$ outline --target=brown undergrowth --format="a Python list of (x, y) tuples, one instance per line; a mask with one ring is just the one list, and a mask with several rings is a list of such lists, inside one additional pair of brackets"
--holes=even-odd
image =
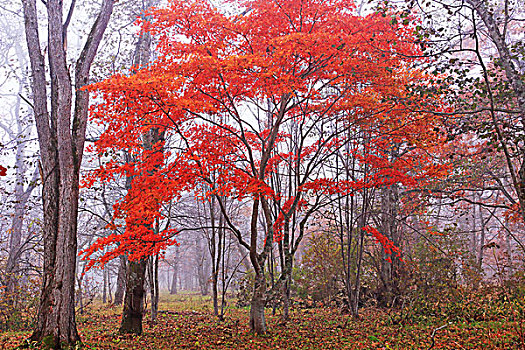
[[(388, 311), (372, 308), (364, 309), (358, 321), (331, 308), (293, 309), (289, 323), (282, 323), (279, 311), (274, 315), (267, 309), (269, 332), (265, 336), (258, 336), (251, 333), (248, 327), (248, 310), (241, 308), (231, 308), (227, 310), (225, 320), (221, 322), (211, 315), (209, 299), (187, 294), (175, 296), (166, 296), (161, 304), (161, 311), (156, 323), (147, 321), (149, 314), (146, 319), (142, 336), (121, 335), (117, 333), (120, 320), (120, 308), (96, 305), (83, 315), (78, 315), (78, 327), (86, 349), (361, 349), (525, 349), (525, 324), (522, 317), (510, 309), (496, 317), (476, 318), (449, 318), (439, 315), (422, 318), (413, 317), (407, 310)], [(0, 339), (0, 349), (12, 349), (28, 336), (29, 332), (3, 333)]]

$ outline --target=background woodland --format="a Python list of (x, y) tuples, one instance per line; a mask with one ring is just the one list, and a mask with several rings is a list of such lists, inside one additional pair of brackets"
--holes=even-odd
[[(82, 341), (103, 348), (120, 348), (93, 328), (96, 323), (106, 324), (123, 345), (128, 334), (145, 334), (152, 348), (163, 348), (151, 339), (177, 323), (184, 340), (201, 333), (185, 345), (190, 348), (260, 345), (275, 349), (280, 340), (259, 338), (280, 335), (299, 348), (309, 344), (297, 327), (305, 327), (332, 346), (390, 348), (391, 343), (403, 349), (412, 324), (429, 334), (416, 348), (454, 347), (453, 341), (436, 342), (436, 333), (444, 332), (467, 348), (481, 347), (464, 328), (481, 324), (481, 334), (498, 334), (480, 341), (490, 348), (519, 348), (525, 346), (525, 41), (523, 0), (407, 1), (292, 0), (214, 1), (106, 0), (94, 1), (8, 0), (0, 4), (0, 91), (4, 108), (0, 114), (0, 326), (10, 344), (65, 349)], [(389, 340), (387, 333), (397, 327), (405, 331)], [(109, 315), (95, 313), (103, 304), (113, 311)]]

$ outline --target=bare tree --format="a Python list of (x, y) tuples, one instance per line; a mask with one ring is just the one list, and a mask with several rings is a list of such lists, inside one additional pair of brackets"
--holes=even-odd
[[(23, 249), (22, 234), (26, 210), (31, 194), (37, 185), (38, 173), (37, 168), (28, 182), (27, 186), (24, 186), (27, 168), (26, 149), (29, 143), (31, 124), (26, 122), (29, 116), (24, 116), (21, 109), (22, 101), (22, 95), (27, 84), (27, 78), (22, 75), (15, 77), (18, 85), (17, 94), (12, 110), (14, 126), (9, 125), (0, 121), (0, 128), (2, 128), (14, 144), (15, 160), (14, 210), (11, 223), (8, 256), (5, 274), (5, 283), (8, 303), (12, 306), (16, 299), (14, 295), (18, 286), (20, 267), (20, 260)], [(13, 44), (19, 66), (18, 68), (22, 73), (26, 67), (27, 62), (25, 55), (19, 42), (14, 42)], [(2, 23), (5, 29), (6, 24)]]

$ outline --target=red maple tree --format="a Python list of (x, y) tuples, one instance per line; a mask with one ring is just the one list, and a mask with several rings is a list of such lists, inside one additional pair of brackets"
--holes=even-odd
[[(133, 176), (133, 186), (124, 200), (116, 205), (116, 217), (126, 219), (125, 233), (101, 239), (85, 252), (88, 257), (103, 247), (114, 246), (97, 261), (104, 262), (126, 252), (133, 260), (159, 251), (169, 245), (175, 228), (151, 229), (164, 217), (160, 205), (192, 189), (198, 198), (216, 197), (229, 227), (248, 251), (256, 275), (250, 317), (251, 328), (260, 334), (265, 332), (264, 308), (266, 285), (263, 268), (274, 239), (284, 242), (291, 261), (303, 234), (290, 236), (290, 219), (300, 214), (299, 231), (314, 211), (332, 194), (347, 194), (365, 187), (378, 187), (401, 184), (407, 187), (421, 186), (445, 173), (446, 167), (432, 157), (442, 141), (434, 114), (410, 112), (421, 100), (412, 97), (408, 109), (409, 84), (426, 82), (426, 76), (404, 58), (420, 53), (411, 39), (413, 30), (377, 13), (364, 17), (354, 15), (354, 3), (347, 0), (266, 1), (260, 0), (234, 2), (245, 11), (238, 15), (226, 15), (202, 0), (188, 1), (171, 1), (167, 8), (152, 10), (142, 28), (157, 37), (158, 60), (130, 75), (121, 73), (91, 87), (103, 101), (93, 108), (92, 118), (106, 129), (92, 151), (101, 154), (123, 149), (135, 156), (136, 162), (123, 164), (110, 160), (86, 179), (88, 184), (120, 176)], [(366, 179), (338, 179), (326, 165), (350, 144), (343, 153), (371, 169)], [(141, 137), (150, 129), (161, 127), (178, 145), (170, 152), (143, 152)], [(250, 230), (246, 232), (236, 225), (220, 200), (225, 197), (248, 201), (250, 208)], [(363, 226), (390, 252), (397, 251), (377, 229)], [(353, 135), (366, 135), (367, 145), (354, 143)], [(389, 151), (394, 143), (401, 151), (396, 157), (391, 157)], [(283, 268), (283, 281), (291, 271), (291, 262)], [(262, 229), (258, 223), (261, 216), (266, 224)]]

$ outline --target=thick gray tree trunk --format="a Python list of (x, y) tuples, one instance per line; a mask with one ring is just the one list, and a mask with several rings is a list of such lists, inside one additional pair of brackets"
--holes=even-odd
[(250, 326), (251, 330), (258, 334), (265, 334), (267, 329), (266, 324), (264, 312), (266, 301), (266, 282), (264, 273), (261, 271), (258, 273), (256, 272), (255, 280), (253, 290), (252, 298), (250, 308)]
[[(42, 224), (44, 248), (43, 283), (36, 325), (30, 340), (39, 342), (45, 348), (60, 348), (76, 344), (80, 339), (76, 328), (74, 304), (74, 293), (77, 246), (77, 224), (79, 181), (79, 170), (83, 152), (88, 111), (88, 92), (79, 90), (88, 83), (90, 68), (113, 9), (113, 0), (105, 0), (75, 66), (75, 86), (77, 90), (74, 93), (66, 53), (67, 20), (63, 16), (63, 4), (61, 0), (50, 0), (46, 1), (48, 27), (47, 44), (50, 78), (50, 88), (51, 112), (47, 108), (48, 99), (45, 58), (40, 47), (39, 31), (36, 0), (23, 0), (24, 15), (26, 38), (31, 65), (33, 105), (41, 157), (42, 194), (44, 219)], [(75, 105), (73, 106), (73, 92), (75, 95)]]

